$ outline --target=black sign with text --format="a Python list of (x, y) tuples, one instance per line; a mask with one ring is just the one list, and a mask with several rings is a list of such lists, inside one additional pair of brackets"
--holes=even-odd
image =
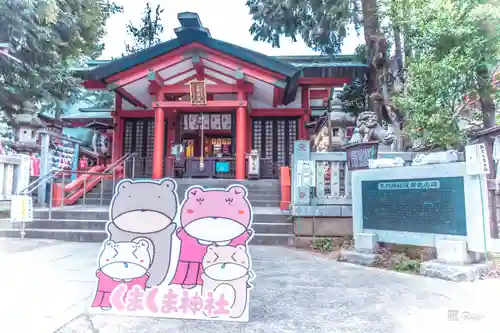
[(465, 206), (464, 183), (463, 177), (447, 177), (440, 178), (392, 180), (362, 181), (362, 205), (363, 229), (368, 229), (422, 233), (446, 234), (463, 236), (467, 236)]

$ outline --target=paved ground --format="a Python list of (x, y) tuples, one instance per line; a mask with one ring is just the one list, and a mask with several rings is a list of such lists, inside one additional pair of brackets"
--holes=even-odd
[[(326, 333), (346, 332), (351, 333), (407, 333), (460, 332), (480, 329), (484, 332), (499, 332), (495, 317), (500, 301), (500, 281), (495, 280), (461, 284), (377, 270), (331, 261), (310, 253), (279, 247), (253, 247), (254, 270), (257, 274), (251, 300), (251, 321), (245, 324), (199, 321), (186, 321), (167, 319), (142, 319), (108, 316), (91, 316), (84, 314), (94, 290), (95, 257), (100, 244), (86, 243), (65, 243), (50, 241), (0, 239), (1, 258), (7, 270), (2, 269), (3, 299), (1, 309), (0, 332), (17, 333), (151, 333), (225, 333), (240, 332), (307, 333), (311, 332)], [(455, 322), (450, 320), (448, 311), (461, 317)]]

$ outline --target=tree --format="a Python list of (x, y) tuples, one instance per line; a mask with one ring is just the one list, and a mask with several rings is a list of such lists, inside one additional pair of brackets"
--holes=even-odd
[(396, 98), (396, 103), (405, 110), (407, 117), (407, 129), (410, 137), (418, 139), (423, 145), (442, 147), (456, 146), (464, 141), (465, 136), (458, 125), (462, 111), (469, 107), (463, 100), (467, 96), (478, 100), (477, 106), (480, 112), (484, 128), (495, 126), (495, 98), (498, 103), (498, 93), (492, 85), (492, 74), (500, 62), (500, 7), (477, 0), (426, 0), (424, 5), (423, 0), (399, 0), (393, 12), (393, 20), (405, 29), (408, 35), (408, 44), (415, 51), (407, 65), (408, 89)]
[[(246, 0), (254, 22), (249, 29), (255, 40), (268, 42), (278, 48), (280, 44), (280, 37), (285, 36), (295, 41), (300, 37), (304, 40), (305, 44), (315, 50), (332, 56), (340, 53), (342, 43), (347, 34), (347, 28), (351, 23), (358, 31), (363, 28), (365, 43), (363, 53), (366, 57), (366, 62), (369, 66), (366, 89), (369, 96), (369, 103), (370, 109), (376, 112), (381, 123), (384, 119), (398, 126), (396, 110), (390, 107), (389, 96), (387, 86), (387, 77), (389, 73), (388, 59), (388, 42), (381, 29), (380, 16), (377, 0), (364, 0), (360, 2), (351, 0), (329, 0), (325, 1), (309, 0), (293, 0), (285, 1), (263, 0)], [(356, 86), (351, 89), (356, 90)]]
[(79, 83), (70, 69), (79, 66), (82, 56), (97, 57), (104, 47), (100, 42), (105, 33), (105, 23), (108, 17), (122, 8), (107, 0), (2, 0), (0, 4), (0, 40), (9, 46), (9, 57), (0, 57), (0, 112), (10, 121), (14, 121), (14, 114), (24, 112), (23, 105), (30, 104), (41, 105), (40, 101), (47, 105), (54, 105), (58, 114), (60, 101), (65, 101), (79, 91)]
[(161, 42), (160, 36), (163, 32), (163, 27), (161, 23), (161, 15), (164, 11), (159, 4), (157, 6), (153, 17), (152, 9), (150, 3), (148, 2), (143, 12), (143, 15), (141, 19), (141, 25), (137, 27), (130, 21), (126, 26), (127, 34), (133, 38), (133, 44), (126, 44), (126, 53), (131, 54), (150, 47)]

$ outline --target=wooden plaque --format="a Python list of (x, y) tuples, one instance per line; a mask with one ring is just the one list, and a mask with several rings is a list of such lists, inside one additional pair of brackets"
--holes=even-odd
[(190, 84), (190, 99), (192, 104), (195, 105), (206, 105), (207, 103), (207, 99), (206, 86), (204, 81), (191, 81)]

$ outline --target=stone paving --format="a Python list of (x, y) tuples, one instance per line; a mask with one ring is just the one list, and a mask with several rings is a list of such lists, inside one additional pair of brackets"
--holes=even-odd
[[(455, 283), (339, 263), (311, 253), (289, 248), (254, 246), (251, 251), (257, 278), (253, 281), (254, 287), (251, 297), (251, 318), (249, 323), (238, 323), (139, 318), (108, 316), (93, 316), (84, 314), (94, 291), (95, 260), (100, 245), (95, 243), (67, 243), (52, 241), (0, 239), (3, 263), (8, 268), (1, 277), (4, 294), (1, 310), (0, 332), (13, 333), (175, 333), (229, 333), (238, 332), (307, 333), (311, 332), (326, 333), (346, 332), (351, 333), (408, 333), (459, 332), (481, 329), (483, 333), (498, 332), (495, 317), (500, 295), (500, 281), (495, 280), (472, 283)], [(449, 316), (458, 315), (458, 321), (450, 320)]]

